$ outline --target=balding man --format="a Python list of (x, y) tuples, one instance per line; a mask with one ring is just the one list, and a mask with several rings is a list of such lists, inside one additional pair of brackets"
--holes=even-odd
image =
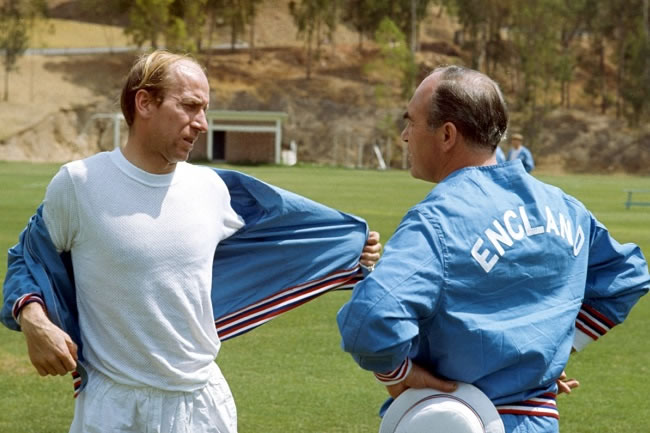
[(631, 308), (650, 286), (647, 264), (639, 248), (632, 244), (620, 245), (579, 201), (529, 175), (519, 161), (496, 165), (495, 149), (508, 128), (508, 114), (502, 93), (495, 82), (479, 72), (455, 65), (434, 70), (417, 88), (404, 115), (407, 124), (401, 136), (408, 146), (413, 177), (437, 184), (427, 197), (408, 211), (387, 246), (373, 273), (358, 285), (337, 316), (344, 347), (361, 367), (373, 372), (394, 399), (408, 388), (434, 388), (450, 393), (457, 381), (473, 384), (487, 395), (501, 415), (506, 433), (550, 433), (558, 431), (558, 413), (554, 396), (577, 385), (574, 381), (564, 381), (563, 371), (572, 349), (579, 350), (624, 320)]
[[(78, 394), (70, 433), (149, 432), (206, 432), (233, 433), (237, 431), (237, 416), (232, 394), (215, 360), (221, 344), (215, 325), (215, 301), (220, 303), (230, 287), (217, 287), (216, 297), (213, 288), (213, 262), (218, 245), (241, 229), (247, 221), (233, 208), (229, 187), (215, 170), (186, 163), (197, 137), (208, 130), (206, 115), (209, 99), (209, 84), (202, 67), (191, 58), (162, 50), (139, 58), (131, 69), (121, 94), (121, 107), (129, 129), (128, 141), (123, 147), (64, 165), (49, 184), (42, 208), (21, 236), (21, 243), (10, 251), (10, 262), (4, 297), (3, 322), (13, 329), (23, 329), (31, 362), (41, 375), (62, 375), (72, 370), (81, 375), (77, 379)], [(365, 237), (365, 223), (343, 216), (339, 219), (349, 224), (342, 229)], [(372, 265), (378, 257), (379, 242), (374, 242), (364, 258), (365, 264)], [(61, 269), (58, 253), (69, 252), (72, 267)], [(244, 195), (242, 213), (250, 211), (256, 202), (253, 197)], [(255, 264), (255, 246), (246, 245), (247, 256), (241, 260)], [(307, 224), (308, 210), (299, 208), (300, 224)], [(290, 218), (278, 217), (288, 222), (283, 231), (293, 236)], [(70, 287), (66, 272), (73, 269), (74, 287)], [(268, 189), (268, 201), (283, 193)], [(255, 295), (263, 293), (268, 285), (254, 287)], [(243, 271), (229, 262), (227, 272)], [(260, 320), (249, 315), (247, 326)], [(268, 218), (266, 211), (252, 219)], [(335, 211), (332, 225), (340, 224)], [(275, 314), (272, 310), (263, 318), (267, 320)], [(263, 250), (278, 251), (272, 244)]]

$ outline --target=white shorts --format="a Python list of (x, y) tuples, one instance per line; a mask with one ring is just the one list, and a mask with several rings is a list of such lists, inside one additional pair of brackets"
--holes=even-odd
[(193, 392), (165, 391), (148, 387), (137, 387), (119, 384), (92, 368), (88, 369), (88, 384), (76, 399), (74, 417), (69, 433), (237, 433), (237, 415), (233, 397), (226, 381), (215, 363), (215, 368), (207, 386)]

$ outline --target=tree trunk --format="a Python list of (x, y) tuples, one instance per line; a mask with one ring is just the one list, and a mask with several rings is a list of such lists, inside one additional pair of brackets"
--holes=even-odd
[(616, 98), (615, 102), (616, 110), (616, 119), (620, 119), (622, 112), (622, 104), (621, 85), (623, 74), (625, 58), (624, 57), (623, 49), (619, 49), (619, 54), (616, 77)]
[(417, 11), (417, 0), (411, 0), (410, 5), (411, 9), (410, 18), (411, 18), (410, 27), (411, 34), (410, 43), (411, 52), (414, 54), (417, 50), (417, 15), (416, 17)]
[[(9, 69), (6, 65), (5, 69), (4, 84), (4, 95), (3, 99), (5, 102), (8, 101), (8, 96), (9, 76)], [(5, 58), (6, 63), (7, 66), (8, 64), (8, 62)]]
[(236, 19), (232, 18), (231, 25), (231, 52), (234, 52), (235, 50), (237, 33), (235, 20)]
[(251, 14), (249, 17), (249, 63), (253, 63), (256, 57), (255, 46), (255, 15)]
[(313, 32), (314, 32), (313, 28), (310, 27), (308, 31), (307, 44), (307, 48), (306, 71), (306, 79), (309, 80), (311, 79), (311, 72), (312, 54)]
[(205, 67), (208, 72), (210, 70), (210, 66), (212, 54), (211, 51), (213, 41), (214, 29), (216, 25), (216, 12), (213, 8), (210, 12), (209, 21), (209, 29), (207, 37), (207, 54), (206, 63)]
[(601, 39), (598, 44), (599, 68), (599, 74), (601, 102), (601, 114), (606, 114), (607, 108), (606, 84), (605, 55), (604, 45)]

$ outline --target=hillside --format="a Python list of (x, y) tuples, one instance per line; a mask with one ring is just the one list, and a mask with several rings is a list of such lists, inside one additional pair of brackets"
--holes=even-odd
[[(402, 166), (402, 150), (396, 133), (389, 145), (379, 132), (379, 121), (387, 116), (398, 121), (405, 105), (396, 88), (388, 100), (379, 104), (375, 95), (375, 82), (364, 73), (364, 66), (378, 53), (370, 43), (364, 41), (364, 51), (358, 50), (358, 35), (344, 26), (339, 27), (334, 41), (324, 41), (311, 80), (305, 80), (305, 54), (284, 0), (267, 0), (260, 11), (256, 24), (257, 59), (251, 61), (247, 51), (214, 50), (209, 54), (203, 53), (199, 59), (207, 65), (212, 91), (210, 109), (285, 110), (289, 115), (284, 134), (285, 144), (294, 139), (299, 144), (299, 160), (331, 164), (356, 165), (358, 146), (364, 146), (364, 165), (377, 165), (369, 147), (376, 143), (392, 156), (393, 166)], [(108, 120), (91, 120), (92, 114), (119, 111), (117, 100), (122, 80), (137, 53), (65, 56), (23, 56), (19, 62), (19, 73), (10, 75), (10, 103), (0, 103), (0, 160), (64, 161), (85, 156), (112, 146), (112, 123)], [(628, 132), (615, 120), (578, 111), (552, 112), (541, 119), (537, 136), (528, 141), (541, 168), (546, 170), (603, 171), (650, 173), (650, 130)], [(52, 17), (40, 32), (40, 46), (54, 48), (103, 45), (113, 47), (128, 43), (118, 27), (92, 22), (91, 17), (76, 16), (86, 22), (70, 21), (79, 10), (73, 1), (52, 1)], [(421, 49), (417, 58), (422, 73), (442, 63), (465, 63), (462, 51), (452, 43), (455, 24), (443, 14), (433, 13), (420, 31)], [(229, 36), (225, 28), (214, 37), (214, 44), (228, 44)], [(512, 113), (513, 125), (517, 126), (518, 113)]]

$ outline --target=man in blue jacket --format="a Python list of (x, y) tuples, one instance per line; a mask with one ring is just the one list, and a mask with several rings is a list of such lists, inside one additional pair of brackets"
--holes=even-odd
[(528, 175), (520, 161), (496, 165), (495, 149), (508, 128), (507, 107), (498, 85), (482, 73), (461, 67), (451, 66), (434, 70), (418, 87), (403, 117), (408, 121), (401, 138), (408, 144), (412, 176), (438, 184), (424, 200), (410, 209), (389, 241), (374, 272), (355, 287), (351, 298), (337, 314), (343, 347), (363, 369), (371, 370), (394, 399), (407, 388), (435, 388), (449, 393), (458, 381), (473, 384), (485, 393), (499, 410), (507, 433), (550, 433), (558, 431), (558, 413), (554, 397), (564, 386), (563, 371), (573, 349), (580, 350), (623, 321), (637, 300), (647, 292), (650, 282), (646, 261), (637, 245), (616, 243), (602, 224), (576, 199)]
[(70, 433), (130, 431), (203, 432), (236, 433), (237, 419), (233, 396), (215, 361), (222, 338), (240, 334), (326, 291), (352, 281), (360, 260), (371, 266), (378, 257), (378, 239), (369, 242), (363, 253), (368, 228), (363, 221), (242, 175), (191, 165), (186, 162), (197, 136), (207, 130), (208, 81), (201, 67), (191, 58), (159, 50), (139, 58), (130, 71), (121, 95), (122, 111), (130, 130), (126, 146), (64, 165), (49, 184), (43, 204), (20, 237), (20, 243), (10, 251), (1, 321), (11, 328), (23, 330), (31, 362), (41, 375), (62, 375), (75, 370), (77, 397)]
[(519, 133), (514, 133), (511, 137), (511, 144), (512, 146), (508, 153), (506, 161), (510, 161), (519, 160), (523, 163), (524, 168), (527, 172), (531, 172), (535, 167), (534, 160), (532, 154), (528, 148), (522, 144), (523, 142), (523, 135)]

